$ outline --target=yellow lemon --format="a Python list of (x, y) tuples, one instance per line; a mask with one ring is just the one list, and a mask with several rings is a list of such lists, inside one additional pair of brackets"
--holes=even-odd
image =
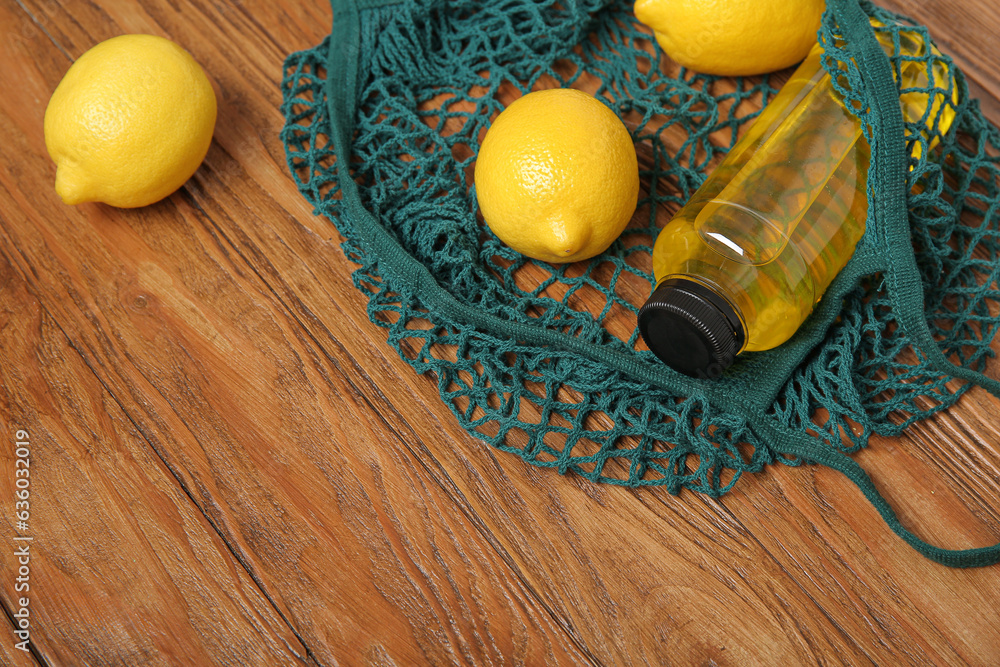
[(788, 67), (804, 59), (816, 39), (825, 0), (636, 0), (634, 7), (635, 17), (653, 30), (656, 40), (667, 54), (679, 64), (701, 73), (730, 76), (763, 74)]
[(514, 250), (533, 258), (554, 263), (565, 263), (590, 258), (604, 251), (623, 231), (636, 207), (639, 185), (637, 158), (630, 135), (616, 114), (590, 94), (568, 88), (533, 92), (515, 101), (496, 118), (481, 146), (475, 168), (476, 194), (484, 219), (495, 234)]
[(57, 167), (55, 190), (68, 205), (97, 200), (118, 207), (136, 207), (154, 203), (178, 189), (198, 168), (209, 148), (216, 119), (216, 96), (205, 74), (189, 53), (176, 44), (159, 36), (123, 35), (101, 42), (82, 55), (69, 69), (49, 101), (44, 120), (45, 145)]

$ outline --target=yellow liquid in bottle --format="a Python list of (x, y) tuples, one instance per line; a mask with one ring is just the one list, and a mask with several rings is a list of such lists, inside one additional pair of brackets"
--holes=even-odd
[[(788, 340), (805, 320), (839, 271), (846, 265), (864, 231), (867, 211), (866, 179), (870, 152), (858, 120), (846, 110), (821, 64), (822, 51), (818, 44), (705, 183), (659, 234), (653, 253), (653, 269), (658, 285), (667, 279), (680, 278), (697, 282), (728, 300), (745, 328), (743, 350), (768, 350)], [(903, 88), (925, 88), (929, 82), (925, 62), (914, 61), (903, 64), (900, 81)], [(905, 120), (915, 122), (923, 118), (930, 100), (926, 91), (901, 95)], [(941, 111), (937, 126), (943, 135), (954, 118), (954, 110), (936, 98), (929, 118)], [(900, 32), (902, 53), (925, 54), (923, 42)], [(938, 87), (950, 76), (945, 66), (937, 61), (933, 71)], [(912, 152), (919, 155), (919, 143)]]

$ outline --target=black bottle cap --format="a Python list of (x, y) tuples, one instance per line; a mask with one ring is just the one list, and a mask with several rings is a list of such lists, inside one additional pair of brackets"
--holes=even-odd
[(703, 378), (718, 378), (733, 361), (742, 348), (745, 340), (745, 329), (739, 315), (726, 299), (711, 289), (692, 280), (679, 278), (662, 281), (638, 313), (638, 324), (641, 336), (654, 354), (674, 369), (689, 376)]

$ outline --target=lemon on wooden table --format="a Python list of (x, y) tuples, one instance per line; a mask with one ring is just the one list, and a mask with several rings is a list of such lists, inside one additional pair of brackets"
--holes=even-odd
[(533, 92), (513, 102), (495, 120), (484, 139), (477, 158), (474, 177), (478, 202), (486, 223), (499, 238), (514, 250), (533, 258), (554, 263), (564, 263), (590, 258), (606, 250), (625, 228), (636, 208), (639, 186), (637, 157), (630, 135), (616, 114), (594, 97), (575, 89), (555, 89)]
[(44, 118), (45, 145), (57, 168), (55, 190), (67, 204), (97, 201), (124, 208), (143, 206), (159, 201), (179, 188), (195, 172), (207, 153), (214, 129), (217, 108), (215, 94), (202, 68), (186, 50), (169, 40), (151, 35), (131, 34), (111, 38), (92, 47), (71, 66), (50, 99)]
[(635, 17), (654, 31), (654, 36), (667, 55), (680, 64), (701, 73), (729, 76), (764, 74), (791, 66), (804, 59), (817, 38), (821, 15), (825, 5), (824, 0), (636, 0), (634, 7)]

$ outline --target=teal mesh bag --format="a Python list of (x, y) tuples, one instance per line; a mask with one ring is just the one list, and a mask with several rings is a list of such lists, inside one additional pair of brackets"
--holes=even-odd
[[(839, 470), (856, 483), (895, 532), (925, 556), (954, 567), (982, 566), (1000, 561), (1000, 545), (956, 552), (928, 545), (905, 528), (850, 453), (866, 445), (871, 434), (897, 435), (913, 422), (952, 405), (973, 382), (1000, 396), (1000, 384), (981, 374), (1000, 320), (997, 311), (1000, 136), (969, 97), (961, 72), (943, 55), (956, 77), (920, 91), (898, 90), (892, 72), (900, 67), (899, 32), (913, 30), (929, 41), (926, 29), (863, 1), (830, 0), (818, 36), (825, 50), (824, 65), (861, 119), (872, 150), (867, 231), (856, 252), (795, 338), (773, 351), (743, 355), (719, 380), (701, 380), (674, 373), (642, 346), (635, 330), (635, 315), (652, 288), (650, 249), (658, 231), (657, 209), (677, 210), (736, 140), (737, 133), (777, 91), (773, 78), (716, 78), (677, 69), (661, 54), (626, 2), (545, 0), (333, 0), (333, 32), (319, 46), (287, 57), (282, 85), (288, 167), (305, 197), (341, 231), (346, 256), (358, 265), (352, 281), (368, 298), (368, 317), (386, 330), (388, 341), (417, 372), (433, 374), (443, 400), (465, 428), (494, 447), (532, 463), (615, 485), (664, 487), (673, 495), (685, 488), (715, 496), (769, 464), (819, 463)], [(634, 221), (606, 252), (588, 262), (555, 266), (529, 260), (501, 244), (479, 217), (471, 175), (480, 140), (505, 100), (537, 88), (586, 87), (627, 122), (639, 153), (642, 190)], [(904, 123), (898, 95), (922, 91), (952, 104), (953, 84), (958, 86), (955, 122), (942, 137), (933, 117)], [(940, 138), (940, 146), (915, 160), (907, 146), (924, 134)], [(868, 18), (879, 18), (897, 51), (887, 58)]]

